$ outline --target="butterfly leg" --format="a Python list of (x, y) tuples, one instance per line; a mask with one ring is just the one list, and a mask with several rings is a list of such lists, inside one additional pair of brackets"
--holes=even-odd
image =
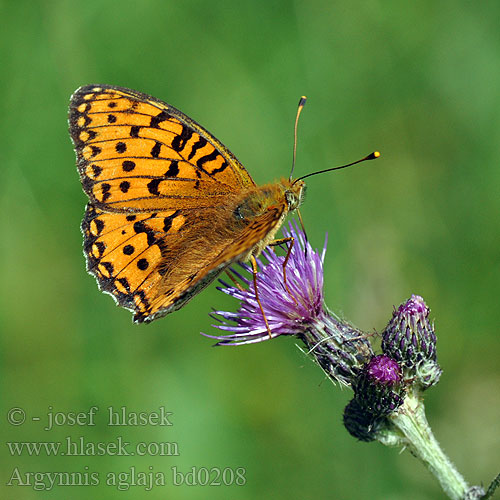
[(291, 291), (288, 286), (286, 272), (286, 266), (290, 257), (292, 249), (294, 245), (295, 239), (292, 237), (280, 238), (282, 239), (273, 240), (268, 246), (275, 246), (280, 245), (284, 243), (290, 243), (290, 245), (287, 245), (287, 253), (284, 260), (283, 265), (283, 279), (285, 288), (297, 306), (299, 305), (295, 297)]
[(238, 290), (243, 292), (245, 290), (236, 279), (230, 272), (226, 270), (225, 272), (234, 285)]
[(255, 294), (256, 299), (260, 309), (270, 338), (272, 338), (272, 333), (267, 320), (263, 307), (260, 301), (258, 293), (257, 280), (258, 269), (257, 264), (255, 257), (251, 254), (250, 260), (252, 265), (253, 279)]

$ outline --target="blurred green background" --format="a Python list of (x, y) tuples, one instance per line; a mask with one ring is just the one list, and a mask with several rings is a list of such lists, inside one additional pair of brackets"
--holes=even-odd
[[(315, 1), (107, 1), (4, 1), (0, 3), (1, 77), (0, 121), (1, 197), (1, 428), (5, 441), (56, 441), (83, 436), (86, 441), (176, 442), (180, 456), (13, 456), (2, 442), (0, 494), (3, 498), (97, 498), (200, 499), (239, 498), (432, 499), (444, 496), (431, 475), (410, 454), (353, 440), (342, 427), (341, 416), (351, 391), (334, 388), (291, 338), (240, 348), (216, 348), (197, 332), (211, 332), (210, 307), (234, 309), (237, 304), (211, 287), (181, 310), (150, 325), (134, 326), (129, 312), (117, 308), (86, 273), (79, 227), (86, 200), (80, 186), (67, 129), (67, 107), (70, 95), (80, 85), (103, 82), (137, 89), (169, 102), (208, 128), (234, 152), (259, 184), (288, 174), (291, 162), (293, 121), (300, 94), (310, 98), (300, 121), (297, 175), (352, 161), (377, 148), (383, 153), (381, 160), (308, 180), (308, 197), (302, 211), (311, 242), (318, 247), (329, 232), (326, 262), (327, 305), (364, 330), (383, 329), (395, 306), (415, 292), (424, 296), (436, 320), (439, 360), (444, 370), (441, 383), (426, 394), (427, 415), (438, 439), (470, 484), (488, 483), (499, 470), (500, 374), (499, 354), (500, 236), (500, 5), (497, 1), (343, 2)], [(6, 485), (17, 467), (18, 473), (58, 471), (98, 473), (100, 486), (56, 487), (50, 492)], [(172, 486), (171, 468), (187, 473), (192, 468), (246, 468), (245, 486)], [(173, 427), (108, 427), (106, 413), (109, 406), (137, 411), (171, 411)], [(128, 472), (163, 472), (167, 484), (146, 492), (141, 485), (123, 491), (105, 484), (107, 472)], [(61, 426), (45, 432), (47, 412), (82, 412), (97, 405), (96, 426)], [(25, 409), (28, 421), (22, 426), (8, 426), (5, 415), (13, 406)]]

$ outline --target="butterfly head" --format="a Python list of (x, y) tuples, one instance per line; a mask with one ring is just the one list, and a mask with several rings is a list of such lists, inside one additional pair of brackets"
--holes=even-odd
[(296, 209), (303, 203), (305, 196), (306, 190), (306, 186), (304, 181), (299, 179), (291, 182), (287, 180), (284, 182), (285, 186), (284, 185), (285, 189), (284, 193), (286, 202), (288, 206), (288, 211), (292, 211)]

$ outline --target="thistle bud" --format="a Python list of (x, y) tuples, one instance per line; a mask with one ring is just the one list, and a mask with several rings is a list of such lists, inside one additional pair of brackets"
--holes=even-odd
[(389, 415), (395, 411), (403, 402), (405, 392), (402, 382), (402, 375), (400, 367), (396, 361), (385, 355), (378, 355), (373, 357), (363, 368), (353, 386), (356, 401), (363, 410), (368, 413), (374, 418), (384, 417)]
[(362, 441), (368, 442), (376, 439), (376, 433), (382, 425), (383, 419), (374, 417), (373, 415), (363, 409), (354, 397), (347, 405), (344, 410), (343, 420), (345, 428), (354, 437)]
[(382, 335), (382, 349), (385, 354), (396, 360), (405, 368), (404, 375), (406, 379), (414, 379), (424, 389), (437, 383), (442, 371), (437, 362), (436, 349), (436, 336), (434, 332), (434, 326), (429, 319), (429, 309), (422, 298), (417, 295), (413, 296), (394, 310), (393, 315)]

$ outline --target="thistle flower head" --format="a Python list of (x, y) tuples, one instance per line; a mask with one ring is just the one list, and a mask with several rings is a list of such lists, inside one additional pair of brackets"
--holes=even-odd
[(364, 372), (367, 378), (375, 384), (392, 387), (400, 382), (402, 378), (401, 374), (401, 370), (397, 362), (391, 358), (385, 355), (376, 355), (367, 364), (364, 369)]
[[(314, 250), (296, 225), (291, 224), (283, 232), (285, 237), (294, 239), (294, 244), (285, 267), (286, 277), (286, 286), (284, 278), (284, 256), (279, 256), (272, 250), (268, 249), (263, 252), (266, 264), (261, 263), (257, 278), (258, 295), (271, 331), (272, 338), (284, 335), (293, 335), (303, 341), (310, 355), (333, 381), (350, 386), (363, 366), (374, 354), (366, 335), (349, 324), (340, 320), (328, 310), (324, 304), (323, 289), (323, 263), (326, 250), (326, 243), (321, 253)], [(217, 311), (211, 316), (220, 323), (214, 326), (231, 334), (218, 336), (205, 335), (218, 340), (218, 345), (241, 345), (263, 341), (270, 338), (255, 292), (250, 266), (241, 265), (246, 272), (245, 276), (231, 269), (246, 287), (231, 286), (222, 281), (221, 291), (240, 300), (240, 306), (236, 312)]]
[(368, 414), (375, 418), (386, 416), (394, 412), (403, 402), (405, 390), (402, 384), (402, 373), (399, 364), (393, 359), (385, 355), (378, 355), (373, 357), (363, 368), (353, 386), (355, 397), (354, 397), (360, 407)]
[[(312, 322), (323, 310), (323, 264), (326, 247), (326, 241), (321, 253), (314, 250), (306, 240), (304, 234), (291, 222), (287, 228), (283, 229), (283, 235), (287, 238), (293, 238), (294, 242), (285, 268), (286, 276), (286, 285), (285, 287), (283, 266), (286, 256), (279, 256), (272, 248), (267, 248), (262, 254), (266, 261), (265, 265), (258, 261), (260, 267), (257, 276), (258, 295), (273, 337), (284, 335), (296, 335), (303, 332), (304, 326)], [(230, 285), (222, 280), (219, 282), (224, 286), (217, 289), (241, 301), (237, 312), (215, 311), (211, 316), (220, 323), (213, 326), (221, 330), (233, 332), (231, 335), (217, 336), (206, 335), (220, 341), (218, 345), (255, 343), (269, 339), (267, 328), (255, 292), (250, 265), (242, 264), (246, 277), (234, 269), (229, 270), (238, 277), (244, 285), (244, 289)]]
[(436, 347), (436, 336), (434, 332), (434, 326), (429, 319), (429, 309), (423, 299), (417, 295), (413, 296), (394, 310), (393, 315), (382, 335), (382, 349), (385, 354), (398, 361), (405, 369), (406, 378), (414, 378), (424, 389), (437, 383), (441, 374), (441, 370), (437, 362)]

